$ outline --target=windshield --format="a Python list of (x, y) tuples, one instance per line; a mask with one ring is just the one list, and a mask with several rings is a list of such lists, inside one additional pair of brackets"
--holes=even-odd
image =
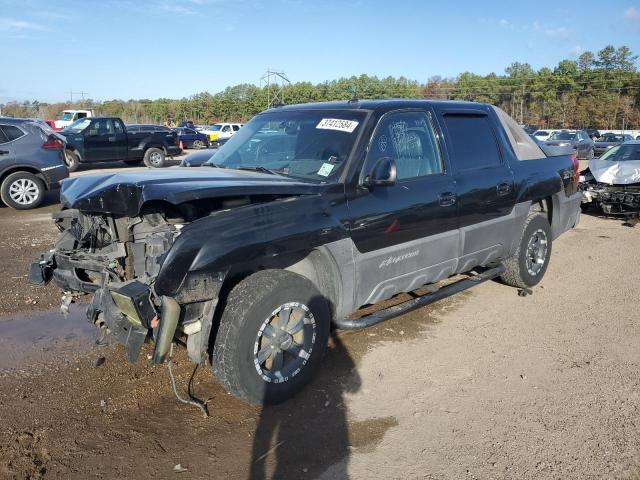
[(351, 110), (299, 110), (297, 111), (284, 111), (262, 114), (255, 117), (224, 144), (204, 165), (232, 168), (259, 167), (301, 180), (323, 183), (336, 181), (350, 154), (366, 116), (366, 112)]
[(65, 111), (62, 113), (61, 120), (66, 121), (71, 121), (73, 118), (73, 113), (71, 112)]
[(576, 137), (576, 133), (566, 132), (556, 132), (551, 135), (548, 140), (552, 141), (555, 140), (572, 140)]
[(222, 125), (220, 124), (216, 124), (208, 127), (207, 130), (212, 131), (219, 131), (222, 127)]
[(600, 160), (617, 161), (640, 161), (640, 144), (623, 144), (612, 148), (599, 158)]
[(87, 118), (82, 118), (84, 119), (79, 119), (74, 122), (65, 128), (64, 131), (69, 131), (78, 132), (82, 131), (90, 125), (91, 121), (91, 120)]

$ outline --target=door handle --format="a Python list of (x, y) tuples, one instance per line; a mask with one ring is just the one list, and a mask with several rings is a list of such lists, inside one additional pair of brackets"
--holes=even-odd
[(3, 155), (11, 153), (9, 151), (1, 150), (0, 151), (0, 155)]
[(108, 137), (108, 139), (110, 142), (114, 142), (116, 141), (116, 137), (114, 136), (112, 137)]
[(504, 196), (510, 194), (511, 190), (511, 185), (508, 183), (501, 183), (496, 186), (498, 196)]
[(452, 192), (444, 192), (439, 195), (439, 205), (445, 207), (454, 205), (456, 202), (456, 194)]

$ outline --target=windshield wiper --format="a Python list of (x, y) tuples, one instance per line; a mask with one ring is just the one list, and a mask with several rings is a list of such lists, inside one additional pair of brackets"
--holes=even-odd
[(266, 173), (274, 175), (286, 176), (285, 174), (274, 170), (269, 169), (263, 166), (257, 165), (255, 166), (240, 166), (235, 169), (241, 170), (258, 171), (256, 172)]

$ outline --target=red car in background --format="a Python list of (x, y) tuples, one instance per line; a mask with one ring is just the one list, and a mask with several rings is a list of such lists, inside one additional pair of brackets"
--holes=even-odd
[(53, 131), (59, 131), (62, 129), (57, 128), (53, 120), (43, 120), (43, 122), (47, 124)]

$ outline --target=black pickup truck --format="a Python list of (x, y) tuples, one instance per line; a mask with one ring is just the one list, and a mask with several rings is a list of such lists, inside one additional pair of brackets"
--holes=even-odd
[[(87, 312), (88, 320), (125, 343), (129, 360), (135, 361), (145, 340), (155, 341), (153, 363), (165, 362), (174, 340), (186, 346), (190, 358), (200, 364), (210, 361), (216, 376), (228, 391), (251, 404), (279, 402), (295, 394), (314, 376), (325, 351), (332, 322), (337, 328), (362, 328), (495, 277), (514, 287), (527, 288), (539, 283), (548, 267), (553, 240), (579, 222), (578, 164), (574, 156), (548, 157), (506, 113), (489, 105), (464, 102), (390, 100), (339, 102), (278, 107), (257, 115), (213, 155), (204, 167), (88, 176), (64, 181), (61, 194), (64, 209), (53, 216), (62, 234), (53, 250), (31, 266), (31, 282), (44, 285), (51, 277), (66, 293), (65, 303), (82, 294), (94, 295)], [(399, 306), (361, 316), (358, 309), (454, 276), (442, 287)]]
[(59, 133), (66, 137), (65, 157), (69, 171), (75, 171), (80, 163), (89, 162), (122, 161), (130, 165), (137, 165), (142, 162), (149, 167), (162, 167), (165, 163), (165, 157), (180, 154), (179, 140), (175, 132), (165, 127), (149, 128), (145, 129), (137, 128), (129, 131), (121, 119), (114, 117), (90, 117), (77, 120)]

